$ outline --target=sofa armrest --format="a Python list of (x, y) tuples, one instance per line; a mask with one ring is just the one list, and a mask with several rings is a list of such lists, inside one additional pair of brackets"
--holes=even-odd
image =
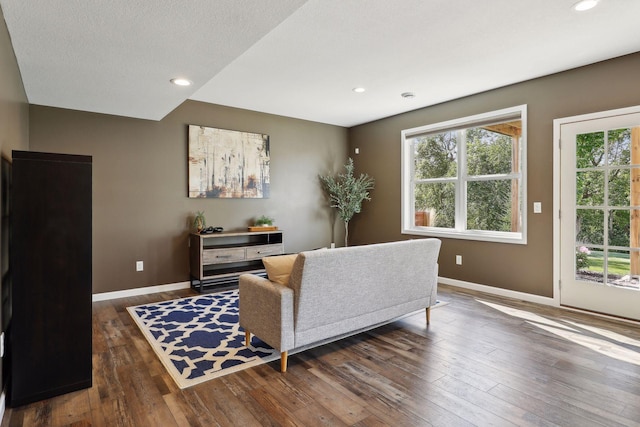
[(283, 285), (272, 282), (267, 279), (251, 274), (244, 274), (239, 277), (239, 320), (240, 326), (281, 352), (294, 348), (293, 313), (293, 290)]

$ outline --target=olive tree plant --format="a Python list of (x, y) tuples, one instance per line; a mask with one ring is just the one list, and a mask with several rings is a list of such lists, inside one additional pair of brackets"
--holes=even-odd
[(348, 162), (345, 166), (346, 173), (340, 173), (335, 176), (319, 176), (323, 187), (329, 196), (329, 202), (331, 207), (337, 209), (338, 215), (344, 223), (345, 227), (345, 246), (348, 246), (348, 228), (349, 222), (355, 214), (361, 212), (361, 205), (364, 200), (370, 200), (369, 190), (374, 188), (374, 179), (366, 174), (361, 174), (357, 179), (354, 175), (354, 168), (353, 159), (349, 158)]

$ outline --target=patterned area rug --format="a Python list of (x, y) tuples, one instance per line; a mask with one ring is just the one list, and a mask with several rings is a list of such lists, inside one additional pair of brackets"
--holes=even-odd
[(214, 378), (260, 364), (279, 359), (281, 354), (252, 335), (250, 348), (244, 346), (244, 331), (239, 327), (238, 290), (222, 292), (126, 308), (151, 345), (165, 367), (180, 388), (186, 388)]
[[(215, 293), (207, 294), (150, 304), (128, 307), (127, 309), (169, 373), (181, 389), (254, 366), (279, 359), (281, 354), (255, 336), (251, 336), (251, 346), (247, 348), (244, 344), (244, 331), (239, 326), (238, 289)], [(293, 354), (314, 346), (337, 340), (390, 322), (384, 322), (364, 329), (329, 339), (313, 345), (302, 347), (288, 353)], [(444, 306), (447, 302), (437, 301), (433, 308)], [(399, 318), (406, 317), (416, 313), (411, 313)]]

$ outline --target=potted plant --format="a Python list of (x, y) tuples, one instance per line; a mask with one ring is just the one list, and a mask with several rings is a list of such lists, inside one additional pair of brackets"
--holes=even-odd
[(274, 219), (268, 216), (264, 215), (262, 215), (256, 219), (254, 225), (257, 226), (262, 226), (264, 227), (273, 225)]
[(348, 225), (353, 216), (361, 211), (361, 205), (363, 200), (370, 200), (369, 191), (373, 189), (375, 181), (366, 174), (362, 174), (357, 178), (353, 175), (354, 169), (353, 159), (349, 158), (348, 162), (345, 166), (346, 172), (335, 176), (319, 176), (324, 189), (328, 193), (330, 206), (337, 209), (339, 217), (343, 220), (345, 227), (345, 246), (348, 246)]
[(205, 227), (206, 229), (206, 220), (203, 211), (197, 211), (195, 216), (194, 218), (193, 225), (194, 227), (197, 231), (199, 234)]

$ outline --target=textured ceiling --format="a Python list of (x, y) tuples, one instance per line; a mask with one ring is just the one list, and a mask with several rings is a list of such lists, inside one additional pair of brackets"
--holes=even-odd
[[(30, 103), (155, 120), (161, 119), (188, 98), (195, 100), (345, 126), (351, 126), (517, 82), (640, 51), (640, 0), (601, 0), (596, 8), (580, 14), (570, 9), (575, 0), (539, 0), (535, 2), (506, 0), (226, 0), (27, 0), (0, 0)], [(195, 82), (189, 89), (171, 85), (168, 80), (181, 75)], [(404, 100), (399, 94), (413, 91), (416, 97)], [(360, 95), (351, 91), (356, 85), (368, 89)]]

